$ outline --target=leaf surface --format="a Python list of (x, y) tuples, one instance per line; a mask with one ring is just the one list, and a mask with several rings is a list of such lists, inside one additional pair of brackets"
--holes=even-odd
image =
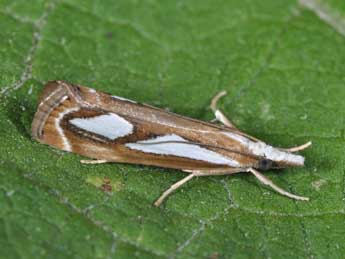
[[(345, 141), (345, 37), (342, 32), (345, 19), (344, 5), (336, 1), (299, 0), (231, 1), (134, 1), (17, 1), (1, 0), (0, 5), (0, 95), (0, 245), (2, 258), (267, 258), (340, 258), (344, 255)], [(203, 120), (212, 120), (212, 115), (208, 107), (210, 98), (220, 90), (227, 89), (230, 95), (222, 100), (221, 107), (241, 130), (276, 146), (287, 147), (313, 140), (313, 147), (303, 152), (307, 167), (266, 172), (274, 182), (292, 192), (311, 197), (311, 202), (296, 202), (283, 197), (258, 183), (251, 175), (241, 174), (229, 177), (211, 177), (194, 179), (178, 191), (160, 208), (155, 208), (152, 203), (169, 186), (185, 175), (177, 171), (143, 166), (117, 164), (83, 165), (78, 162), (82, 157), (45, 146), (33, 141), (30, 136), (30, 125), (44, 81), (58, 79), (67, 80)], [(105, 182), (111, 186), (110, 192), (101, 187)]]

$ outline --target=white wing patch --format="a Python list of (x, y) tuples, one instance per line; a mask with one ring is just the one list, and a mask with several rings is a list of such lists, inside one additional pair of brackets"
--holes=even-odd
[(102, 115), (88, 118), (76, 118), (69, 120), (70, 123), (77, 127), (90, 132), (94, 133), (112, 140), (128, 135), (133, 133), (133, 125), (123, 118), (113, 113), (110, 113)]
[(288, 152), (285, 152), (266, 144), (263, 142), (255, 142), (243, 136), (229, 132), (223, 132), (223, 134), (238, 142), (242, 144), (255, 155), (260, 156), (262, 156), (273, 161), (284, 161), (289, 162), (300, 165), (304, 165), (304, 157), (299, 155), (295, 155)]
[(111, 98), (117, 99), (123, 101), (131, 102), (132, 103), (137, 103), (135, 101), (125, 98), (114, 95), (110, 97), (113, 97)]
[[(141, 151), (146, 153), (150, 153), (164, 155), (171, 155), (181, 157), (188, 158), (196, 160), (203, 161), (213, 164), (218, 164), (225, 165), (233, 167), (238, 167), (239, 163), (236, 161), (221, 155), (217, 153), (207, 149), (194, 144), (188, 144), (188, 141), (181, 137), (174, 134), (159, 137), (152, 139), (141, 141), (134, 143), (129, 143), (125, 145), (132, 149)], [(167, 141), (171, 142), (173, 141), (186, 142), (186, 144), (182, 143), (168, 143)], [(166, 143), (159, 143), (164, 142)]]
[(92, 94), (96, 93), (98, 91), (94, 90), (96, 89), (88, 88), (88, 92)]

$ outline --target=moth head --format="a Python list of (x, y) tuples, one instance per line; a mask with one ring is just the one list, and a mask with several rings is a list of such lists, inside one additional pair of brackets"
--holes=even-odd
[(300, 155), (295, 154), (289, 150), (280, 148), (276, 148), (265, 143), (245, 135), (239, 132), (226, 132), (225, 135), (235, 141), (237, 145), (239, 150), (244, 154), (250, 157), (253, 157), (255, 161), (253, 167), (261, 170), (265, 170), (282, 168), (300, 166), (304, 166), (304, 157)]
[(276, 162), (266, 158), (261, 158), (258, 162), (258, 168), (256, 169), (259, 169), (263, 171), (265, 171), (270, 169), (275, 168), (277, 167), (277, 163)]
[(258, 160), (256, 168), (262, 170), (276, 169), (289, 167), (304, 166), (304, 156), (294, 154), (286, 150), (278, 148), (273, 147), (262, 142), (253, 142), (251, 146), (251, 150), (254, 154), (258, 155)]

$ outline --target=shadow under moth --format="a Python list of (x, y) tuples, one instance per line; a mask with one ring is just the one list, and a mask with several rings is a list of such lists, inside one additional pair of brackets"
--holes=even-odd
[(293, 154), (310, 146), (311, 142), (295, 147), (286, 149), (273, 147), (240, 131), (231, 122), (217, 107), (218, 100), (227, 93), (223, 91), (213, 98), (210, 106), (215, 115), (216, 120), (222, 124), (220, 125), (189, 118), (147, 105), (82, 86), (60, 81), (52, 81), (47, 83), (40, 97), (38, 108), (32, 123), (32, 137), (40, 142), (67, 151), (76, 153), (95, 160), (81, 160), (86, 164), (96, 164), (114, 162), (148, 165), (182, 170), (189, 175), (169, 187), (154, 204), (158, 207), (168, 195), (193, 178), (199, 176), (227, 175), (242, 172), (250, 172), (262, 183), (269, 186), (282, 195), (298, 200), (308, 200), (308, 198), (295, 195), (283, 190), (257, 170), (264, 170), (300, 166), (304, 166), (304, 157)]

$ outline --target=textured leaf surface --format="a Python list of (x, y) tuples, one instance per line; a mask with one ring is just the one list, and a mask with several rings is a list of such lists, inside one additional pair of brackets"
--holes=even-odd
[[(247, 258), (251, 257), (262, 258), (341, 258), (344, 254), (345, 149), (344, 145), (345, 91), (345, 37), (342, 33), (345, 16), (344, 4), (333, 0), (326, 2), (310, 0), (292, 1), (275, 0), (253, 1), (236, 0), (232, 1), (128, 1), (17, 1), (1, 0), (0, 5), (0, 99), (0, 248), (1, 258), (174, 258)], [(193, 180), (169, 199), (162, 208), (156, 208), (151, 204), (165, 188), (183, 177), (182, 173), (173, 170), (131, 165), (109, 164), (93, 166), (79, 164), (80, 156), (59, 151), (37, 143), (30, 138), (30, 126), (37, 102), (38, 95), (46, 80), (62, 79), (86, 85), (121, 96), (148, 103), (195, 118), (206, 120), (212, 119), (212, 114), (207, 108), (210, 98), (221, 89), (227, 89), (230, 94), (222, 103), (222, 108), (242, 130), (277, 146), (292, 146), (312, 139), (313, 147), (303, 152), (307, 160), (306, 168), (267, 172), (268, 176), (278, 184), (293, 192), (311, 197), (311, 202), (296, 202), (280, 196), (260, 184), (251, 175), (241, 174), (231, 177), (212, 177)]]

